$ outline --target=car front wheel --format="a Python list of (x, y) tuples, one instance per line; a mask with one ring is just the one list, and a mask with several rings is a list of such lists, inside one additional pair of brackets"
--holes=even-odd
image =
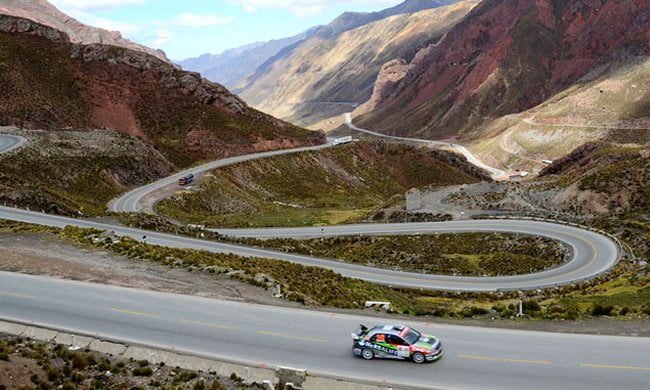
[(372, 360), (374, 357), (374, 352), (370, 349), (366, 348), (362, 350), (362, 352), (361, 356), (366, 360)]
[(413, 356), (413, 361), (418, 364), (420, 364), (424, 363), (426, 359), (425, 358), (424, 354), (423, 354), (419, 352), (415, 352)]

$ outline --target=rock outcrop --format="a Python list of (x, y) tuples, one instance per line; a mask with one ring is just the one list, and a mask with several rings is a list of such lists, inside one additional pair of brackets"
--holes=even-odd
[(407, 61), (401, 59), (397, 59), (388, 62), (382, 66), (375, 83), (373, 93), (370, 99), (366, 104), (368, 109), (372, 109), (382, 102), (395, 91), (397, 85), (406, 75), (408, 71)]

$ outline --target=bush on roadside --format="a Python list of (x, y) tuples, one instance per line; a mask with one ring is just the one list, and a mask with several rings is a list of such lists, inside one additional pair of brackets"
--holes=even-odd
[(615, 308), (611, 305), (607, 305), (595, 304), (592, 308), (590, 313), (594, 316), (610, 316)]
[(137, 367), (132, 370), (133, 375), (136, 376), (150, 376), (153, 374), (153, 370), (149, 367)]

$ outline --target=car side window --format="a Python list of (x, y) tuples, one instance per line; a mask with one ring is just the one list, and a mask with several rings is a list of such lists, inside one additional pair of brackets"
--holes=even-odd
[(406, 346), (408, 345), (401, 337), (393, 335), (389, 335), (388, 338), (388, 342), (392, 345), (402, 346)]
[(386, 335), (384, 334), (377, 334), (373, 336), (370, 341), (373, 342), (385, 342), (386, 340)]

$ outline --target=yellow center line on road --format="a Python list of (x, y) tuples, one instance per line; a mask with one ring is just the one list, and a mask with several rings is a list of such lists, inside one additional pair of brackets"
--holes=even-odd
[(479, 360), (496, 361), (500, 362), (519, 363), (530, 364), (549, 365), (553, 363), (549, 361), (539, 360), (530, 360), (514, 359), (494, 357), (481, 356), (471, 355), (459, 355), (460, 358), (466, 359)]
[(231, 330), (235, 330), (236, 328), (232, 326), (229, 326), (220, 324), (212, 323), (198, 321), (188, 320), (184, 320), (182, 319), (178, 321), (180, 322), (190, 324), (198, 325), (215, 328), (222, 329)]
[(580, 367), (591, 368), (617, 369), (624, 370), (649, 371), (650, 371), (650, 367), (636, 366), (620, 365), (616, 365), (594, 364), (589, 364), (585, 363), (583, 364), (579, 364)]
[(296, 336), (277, 333), (266, 331), (257, 331), (258, 334), (270, 336), (287, 338), (299, 340), (310, 341), (322, 343), (328, 343), (328, 341), (323, 339), (315, 338), (300, 336)]
[(4, 291), (0, 291), (0, 295), (7, 296), (22, 298), (30, 299), (34, 299), (35, 300), (39, 298), (36, 296), (24, 294), (9, 292)]
[(160, 315), (151, 313), (141, 312), (122, 309), (116, 308), (110, 308), (110, 311), (137, 316), (143, 316), (155, 318), (160, 318)]

